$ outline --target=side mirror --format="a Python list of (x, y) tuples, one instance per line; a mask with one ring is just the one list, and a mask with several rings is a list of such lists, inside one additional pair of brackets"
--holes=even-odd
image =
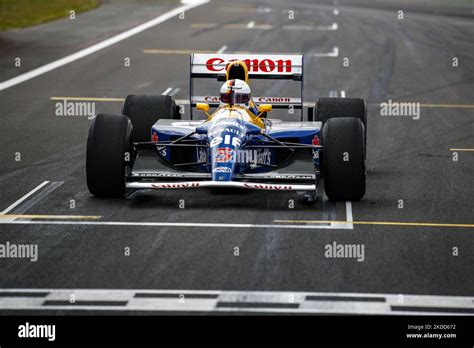
[(206, 123), (205, 125), (201, 125), (195, 128), (195, 132), (198, 134), (207, 134), (208, 129)]
[(203, 111), (210, 120), (211, 116), (208, 112), (209, 108), (209, 104), (205, 103), (197, 103), (196, 106), (197, 110)]
[(272, 105), (270, 104), (262, 104), (258, 106), (260, 107), (259, 108), (260, 114), (261, 114), (265, 112), (269, 112), (272, 111)]
[(207, 113), (209, 110), (209, 104), (205, 103), (197, 103), (196, 106), (197, 110), (203, 111), (203, 112)]

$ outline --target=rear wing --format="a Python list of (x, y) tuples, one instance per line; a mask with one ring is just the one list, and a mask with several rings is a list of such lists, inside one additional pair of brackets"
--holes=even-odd
[[(282, 109), (287, 108), (291, 106), (295, 109), (300, 109), (302, 104), (301, 98), (297, 97), (252, 97), (253, 101), (258, 104), (272, 104), (274, 109)], [(207, 103), (212, 107), (216, 107), (220, 105), (220, 100), (219, 96), (192, 96), (192, 107), (196, 106), (197, 103)]]
[(191, 108), (190, 116), (192, 120), (193, 109), (197, 103), (205, 102), (212, 106), (219, 106), (219, 96), (194, 96), (193, 80), (197, 78), (213, 78), (219, 81), (225, 81), (226, 65), (233, 61), (240, 60), (247, 64), (249, 80), (256, 79), (275, 79), (300, 81), (300, 98), (288, 97), (276, 97), (272, 96), (258, 97), (252, 97), (257, 104), (262, 103), (270, 103), (276, 108), (288, 108), (301, 109), (301, 119), (303, 119), (303, 55), (289, 54), (244, 54), (240, 53), (236, 54), (225, 54), (213, 53), (207, 54), (195, 53), (190, 55), (190, 94), (189, 96)]

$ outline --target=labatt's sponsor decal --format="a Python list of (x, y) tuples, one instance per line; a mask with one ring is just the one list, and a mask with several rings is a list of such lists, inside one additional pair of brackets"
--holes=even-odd
[[(249, 72), (253, 72), (272, 73), (270, 72), (291, 73), (292, 71), (292, 63), (291, 59), (284, 60), (286, 59), (273, 60), (269, 58), (263, 59), (241, 59), (247, 66)], [(239, 59), (233, 59), (226, 61), (220, 57), (215, 57), (207, 60), (206, 65), (207, 70), (214, 72), (224, 71), (227, 65), (228, 64)]]

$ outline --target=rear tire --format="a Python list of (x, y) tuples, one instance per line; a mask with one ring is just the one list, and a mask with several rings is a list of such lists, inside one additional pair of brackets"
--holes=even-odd
[(91, 123), (87, 142), (86, 169), (87, 183), (89, 190), (93, 195), (101, 197), (123, 197), (126, 191), (125, 184), (125, 176), (126, 168), (131, 166), (133, 159), (132, 137), (133, 129), (132, 123), (126, 116), (111, 114), (98, 114)]
[(361, 119), (344, 117), (346, 118), (332, 118), (327, 120), (324, 125), (322, 131), (322, 137), (324, 156), (322, 167), (324, 174), (324, 185), (326, 194), (330, 201), (356, 201), (362, 199), (365, 193), (366, 187), (365, 154), (365, 130)]
[(316, 115), (315, 120), (322, 122), (323, 126), (328, 119), (342, 117), (352, 117), (360, 119), (364, 125), (365, 129), (365, 137), (367, 130), (367, 116), (366, 105), (364, 100), (359, 98), (320, 98), (316, 105)]
[(180, 115), (177, 109), (176, 104), (172, 97), (168, 95), (128, 95), (124, 103), (122, 113), (123, 114), (129, 117), (133, 125), (134, 135), (134, 142), (147, 142), (151, 141), (151, 129), (158, 119), (180, 119)]

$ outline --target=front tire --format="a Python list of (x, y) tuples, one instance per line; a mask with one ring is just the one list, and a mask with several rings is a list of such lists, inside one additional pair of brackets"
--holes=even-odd
[(346, 117), (344, 118), (332, 118), (327, 120), (322, 129), (322, 136), (324, 156), (323, 167), (325, 192), (330, 201), (356, 201), (362, 199), (365, 193), (366, 187), (365, 146), (365, 127), (360, 119)]
[(131, 166), (133, 159), (132, 135), (133, 131), (133, 127), (131, 122), (125, 115), (105, 114), (98, 114), (91, 123), (87, 142), (86, 165), (87, 184), (90, 192), (94, 195), (100, 197), (123, 197), (126, 191), (125, 182), (125, 176), (126, 168)]

